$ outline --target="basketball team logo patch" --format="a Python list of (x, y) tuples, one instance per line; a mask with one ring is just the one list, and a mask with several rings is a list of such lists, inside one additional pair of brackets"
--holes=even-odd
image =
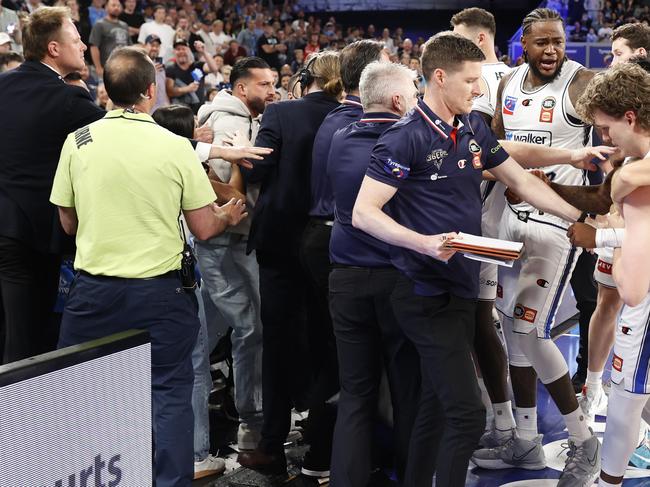
[(476, 169), (482, 169), (483, 166), (481, 161), (482, 149), (478, 143), (474, 139), (470, 139), (468, 147), (469, 151), (473, 156), (472, 161), (472, 166)]
[(550, 96), (542, 100), (539, 122), (546, 123), (552, 123), (553, 119), (553, 115), (554, 109), (556, 105), (556, 101), (554, 97)]
[(506, 96), (506, 99), (504, 100), (503, 109), (503, 114), (506, 115), (513, 115), (516, 106), (517, 98), (510, 96)]
[(612, 360), (612, 367), (616, 370), (620, 372), (622, 372), (623, 363), (623, 359), (615, 354), (614, 353)]
[(517, 304), (514, 309), (514, 317), (518, 319), (532, 323), (534, 323), (537, 314), (537, 310), (530, 308), (524, 306), (520, 304)]
[(597, 263), (597, 269), (604, 274), (606, 274), (611, 275), (612, 273), (612, 264), (611, 264), (599, 259)]

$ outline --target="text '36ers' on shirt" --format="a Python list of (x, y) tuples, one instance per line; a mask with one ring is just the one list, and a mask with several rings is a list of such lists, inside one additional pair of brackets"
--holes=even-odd
[[(453, 127), (441, 120), (421, 99), (415, 108), (381, 136), (373, 151), (367, 176), (399, 189), (388, 205), (390, 213), (399, 224), (422, 234), (431, 235), (454, 231), (479, 234), (481, 227), (481, 205), (480, 186), (483, 170), (494, 168), (509, 158), (481, 116), (475, 113), (455, 118)], [(478, 262), (456, 255), (446, 264), (431, 257), (403, 248), (391, 247), (391, 258), (393, 265), (415, 282), (415, 292), (420, 295), (431, 296), (450, 293), (462, 298), (475, 299), (478, 295)]]

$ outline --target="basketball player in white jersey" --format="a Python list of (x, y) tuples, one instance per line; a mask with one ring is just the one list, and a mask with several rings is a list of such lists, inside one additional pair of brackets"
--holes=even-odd
[[(650, 357), (650, 262), (647, 258), (647, 249), (650, 244), (650, 187), (646, 186), (630, 192), (619, 204), (624, 221), (625, 231), (622, 247), (614, 250), (613, 277), (624, 305), (618, 317), (612, 366), (612, 386), (607, 414), (607, 422), (602, 451), (602, 469), (598, 486), (602, 487), (621, 485), (630, 455), (636, 446), (641, 416), (648, 422), (650, 383), (649, 365)], [(600, 74), (591, 82), (579, 100), (579, 109), (584, 119), (593, 123), (602, 130), (603, 138), (620, 148), (625, 156), (639, 158), (650, 156), (650, 75), (641, 68), (631, 63), (624, 63)], [(626, 173), (640, 169), (644, 170), (649, 161), (637, 161), (628, 164), (614, 175), (612, 181), (612, 195), (620, 194), (620, 180), (624, 179)]]
[[(524, 204), (508, 203), (503, 214), (500, 231), (501, 238), (525, 243), (525, 250), (518, 279), (502, 283), (503, 297), (500, 304), (509, 337), (508, 346), (513, 387), (517, 409), (517, 429), (501, 447), (476, 451), (473, 460), (479, 466), (492, 469), (518, 467), (530, 469), (543, 469), (546, 464), (536, 420), (536, 372), (564, 417), (569, 433), (570, 455), (558, 485), (562, 487), (590, 485), (598, 475), (600, 444), (586, 422), (573, 391), (567, 365), (560, 351), (550, 339), (550, 330), (579, 252), (569, 244), (565, 236), (569, 224)], [(574, 109), (575, 102), (594, 74), (564, 57), (565, 38), (563, 21), (557, 12), (540, 7), (527, 15), (523, 22), (522, 44), (527, 62), (504, 77), (499, 86), (493, 129), (500, 138), (571, 149), (584, 146), (585, 127)], [(549, 178), (563, 184), (579, 185), (587, 183), (584, 172), (568, 165), (544, 168)]]
[[(602, 377), (605, 364), (614, 342), (615, 323), (617, 315), (622, 305), (612, 274), (613, 254), (613, 248), (597, 248), (598, 258), (594, 277), (598, 285), (598, 297), (597, 306), (590, 323), (589, 330), (588, 364), (587, 377), (580, 404), (589, 421), (593, 421), (596, 413), (602, 414), (606, 408), (607, 402), (602, 386)], [(616, 28), (612, 35), (612, 66), (627, 62), (633, 58), (645, 58), (650, 50), (650, 27), (640, 23), (622, 25)], [(573, 238), (572, 242), (575, 246), (581, 245)], [(571, 231), (580, 231), (574, 227)], [(570, 202), (575, 200), (564, 198)], [(578, 208), (584, 209), (578, 204)]]

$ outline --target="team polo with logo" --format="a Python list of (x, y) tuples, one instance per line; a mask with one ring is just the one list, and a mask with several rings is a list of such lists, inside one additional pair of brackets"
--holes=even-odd
[[(415, 108), (382, 135), (373, 150), (367, 176), (399, 189), (387, 206), (392, 217), (404, 226), (426, 236), (453, 231), (481, 235), (481, 199), (480, 186), (483, 170), (489, 170), (499, 165), (509, 157), (480, 115), (476, 113), (456, 117), (455, 126), (451, 126), (439, 118), (421, 99)], [(450, 293), (462, 298), (475, 299), (478, 295), (478, 281), (479, 263), (457, 254), (447, 263), (405, 248), (391, 247), (392, 264), (414, 281), (416, 294), (430, 296)]]
[(342, 104), (328, 114), (321, 125), (314, 140), (312, 156), (311, 187), (311, 198), (309, 215), (313, 217), (332, 219), (334, 212), (334, 199), (331, 186), (326, 174), (329, 153), (332, 146), (332, 138), (336, 131), (347, 126), (351, 123), (359, 120), (363, 114), (363, 108), (358, 97), (349, 94)]
[(335, 206), (335, 219), (330, 241), (330, 259), (332, 263), (346, 265), (364, 267), (391, 267), (389, 245), (352, 226), (352, 211), (362, 182), (368, 168), (371, 153), (379, 137), (399, 119), (397, 115), (390, 113), (367, 113), (362, 116), (360, 121), (352, 123), (334, 134), (327, 163), (327, 175), (333, 191)]

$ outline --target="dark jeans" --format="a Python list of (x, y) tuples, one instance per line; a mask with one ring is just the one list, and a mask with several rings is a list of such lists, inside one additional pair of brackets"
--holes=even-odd
[(4, 322), (4, 346), (3, 363), (8, 363), (56, 349), (58, 330), (53, 319), (53, 310), (58, 291), (61, 257), (56, 254), (42, 254), (31, 249), (21, 242), (0, 236), (0, 297), (2, 301), (0, 308), (4, 310), (4, 319), (0, 319), (0, 323)]
[(465, 299), (448, 294), (432, 297), (419, 296), (414, 293), (412, 281), (402, 275), (398, 280), (391, 301), (396, 318), (405, 335), (414, 343), (420, 357), (422, 380), (422, 390), (418, 413), (413, 429), (409, 451), (409, 461), (415, 468), (408, 468), (404, 485), (411, 487), (430, 487), (435, 471), (437, 487), (464, 487), (470, 457), (477, 446), (485, 425), (485, 410), (482, 404), (471, 354), (474, 336), (476, 300)]
[(190, 487), (193, 477), (193, 412), (191, 402), (193, 383), (193, 370), (191, 356), (199, 328), (198, 307), (194, 292), (184, 292), (177, 277), (165, 277), (154, 279), (126, 279), (92, 276), (81, 274), (73, 282), (63, 315), (59, 344), (60, 348), (80, 343), (129, 329), (143, 329), (149, 332), (151, 340), (152, 419), (155, 457), (154, 474), (156, 487)]
[(397, 270), (389, 268), (382, 269), (343, 267), (333, 269), (330, 275), (330, 307), (337, 343), (341, 389), (332, 455), (331, 483), (337, 487), (365, 486), (369, 480), (371, 469), (372, 434), (376, 415), (379, 387), (384, 364), (387, 371), (393, 408), (394, 430), (394, 441), (398, 478), (403, 479), (406, 468), (411, 431), (417, 410), (420, 388), (420, 367), (416, 350), (406, 338), (397, 324), (389, 301), (399, 274)]
[(593, 312), (595, 311), (597, 299), (597, 286), (593, 277), (597, 256), (586, 251), (583, 251), (578, 259), (570, 281), (576, 301), (576, 306), (579, 312), (579, 332), (580, 336), (579, 345), (579, 349), (576, 359), (578, 366), (578, 372), (582, 377), (586, 377), (588, 357), (588, 341), (589, 325)]

